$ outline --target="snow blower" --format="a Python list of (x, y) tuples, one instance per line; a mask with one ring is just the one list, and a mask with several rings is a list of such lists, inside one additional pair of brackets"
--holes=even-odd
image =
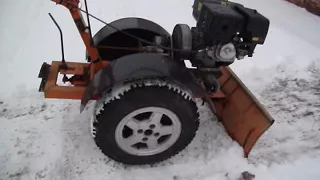
[[(81, 100), (81, 112), (89, 101), (95, 102), (95, 107), (91, 121), (92, 135), (97, 145), (105, 155), (121, 163), (134, 165), (156, 163), (167, 159), (175, 155), (188, 146), (196, 134), (199, 124), (197, 100), (206, 102), (223, 125), (230, 136), (243, 147), (245, 157), (247, 157), (257, 140), (275, 121), (242, 82), (228, 66), (237, 60), (253, 56), (254, 49), (258, 45), (264, 44), (269, 28), (269, 20), (254, 9), (247, 8), (240, 4), (222, 0), (195, 0), (193, 6), (193, 16), (196, 21), (196, 26), (191, 28), (185, 24), (177, 24), (171, 34), (155, 22), (141, 18), (124, 18), (108, 23), (89, 13), (86, 0), (84, 10), (79, 7), (79, 0), (51, 0), (65, 7), (69, 10), (86, 48), (86, 59), (82, 62), (66, 62), (64, 57), (62, 31), (53, 17), (49, 14), (51, 18), (60, 31), (62, 54), (62, 61), (52, 61), (51, 64), (43, 63), (39, 73), (41, 80), (39, 92), (44, 92), (45, 98), (69, 99)], [(91, 32), (90, 19), (94, 19), (106, 25), (93, 36)], [(57, 80), (59, 75), (63, 76), (62, 81), (72, 85), (66, 86), (58, 85)], [(186, 67), (185, 60), (191, 61), (192, 67)], [(82, 13), (85, 13), (87, 24), (83, 18)]]

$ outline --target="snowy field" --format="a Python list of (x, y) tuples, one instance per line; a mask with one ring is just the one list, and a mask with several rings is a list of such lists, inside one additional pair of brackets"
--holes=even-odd
[[(59, 23), (64, 32), (66, 57), (68, 61), (84, 60), (85, 49), (70, 16), (65, 8), (56, 5), (48, 0), (18, 1), (3, 0), (0, 6), (0, 57), (0, 68), (0, 180), (55, 180), (85, 180), (89, 179), (140, 180), (238, 180), (241, 172), (248, 171), (256, 175), (256, 180), (320, 180), (320, 37), (318, 33), (320, 29), (320, 18), (296, 6), (281, 0), (236, 0), (244, 5), (256, 9), (270, 19), (271, 25), (265, 45), (258, 47), (253, 58), (248, 58), (236, 62), (231, 67), (273, 116), (276, 122), (257, 143), (248, 159), (243, 158), (242, 149), (228, 137), (223, 128), (205, 106), (201, 110), (201, 122), (198, 134), (188, 148), (173, 158), (154, 166), (123, 166), (105, 157), (96, 146), (90, 134), (89, 118), (91, 106), (79, 115), (79, 101), (44, 99), (42, 94), (37, 92), (40, 81), (37, 77), (40, 66), (45, 61), (60, 60), (61, 56), (58, 32), (46, 13), (51, 12)], [(122, 17), (135, 16), (153, 20), (171, 32), (176, 23), (184, 23), (195, 26), (192, 16), (192, 0), (171, 0), (153, 1), (141, 0), (137, 1), (127, 0), (112, 1), (108, 0), (88, 0), (91, 12), (108, 22)], [(98, 31), (103, 25), (93, 21), (93, 32)]]

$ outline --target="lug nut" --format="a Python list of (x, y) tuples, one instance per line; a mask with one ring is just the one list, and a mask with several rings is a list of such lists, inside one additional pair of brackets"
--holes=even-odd
[(139, 134), (143, 133), (143, 131), (144, 130), (140, 129), (137, 131)]
[(151, 128), (149, 129), (154, 129), (155, 127), (154, 123), (153, 125), (152, 123), (149, 127)]

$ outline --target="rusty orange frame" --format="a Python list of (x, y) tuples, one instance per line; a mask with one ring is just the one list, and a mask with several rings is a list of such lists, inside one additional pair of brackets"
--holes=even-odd
[[(86, 87), (89, 82), (94, 76), (96, 72), (105, 67), (109, 64), (109, 61), (104, 61), (100, 58), (97, 47), (92, 46), (92, 39), (90, 34), (84, 21), (80, 11), (78, 8), (79, 0), (50, 0), (56, 3), (64, 6), (68, 9), (71, 15), (80, 34), (88, 53), (92, 60), (91, 63), (65, 62), (68, 68), (67, 70), (60, 70), (59, 66), (63, 63), (56, 61), (52, 61), (47, 80), (45, 87), (45, 98), (73, 99), (81, 99)], [(78, 81), (72, 86), (60, 86), (56, 84), (59, 73), (62, 74), (69, 74), (78, 75), (84, 77), (84, 80)]]
[[(60, 72), (59, 67), (62, 63), (57, 61), (53, 61), (50, 68), (46, 85), (45, 86), (44, 95), (45, 93), (45, 98), (49, 98), (70, 99), (81, 99), (85, 90), (86, 86), (59, 86), (56, 84), (58, 76)], [(91, 67), (89, 63), (80, 63), (66, 62), (66, 63), (69, 68), (73, 68), (77, 69), (78, 68), (82, 69)], [(72, 70), (64, 73), (68, 74), (73, 74)]]
[(96, 47), (92, 46), (92, 39), (88, 29), (80, 11), (78, 8), (80, 0), (50, 0), (58, 4), (65, 6), (69, 11), (71, 15), (80, 34), (85, 46), (88, 51), (89, 56), (91, 57), (92, 61), (90, 68), (90, 79), (92, 79), (95, 73), (96, 72), (103, 68), (103, 64), (99, 55), (98, 50)]

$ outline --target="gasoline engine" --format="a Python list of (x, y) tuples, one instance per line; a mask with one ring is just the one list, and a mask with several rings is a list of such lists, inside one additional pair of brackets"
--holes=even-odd
[(240, 4), (224, 0), (195, 0), (193, 7), (193, 16), (196, 21), (196, 27), (191, 28), (185, 24), (178, 24), (175, 26), (171, 37), (156, 37), (154, 42), (160, 46), (172, 47), (170, 52), (169, 52), (174, 59), (178, 61), (189, 60), (197, 70), (196, 75), (203, 80), (207, 90), (214, 92), (218, 90), (218, 84), (215, 79), (219, 77), (219, 66), (227, 66), (233, 63), (237, 59), (239, 60), (244, 58), (245, 56), (252, 57), (255, 49), (256, 45), (264, 43), (269, 29), (269, 20), (254, 9), (247, 8)]

